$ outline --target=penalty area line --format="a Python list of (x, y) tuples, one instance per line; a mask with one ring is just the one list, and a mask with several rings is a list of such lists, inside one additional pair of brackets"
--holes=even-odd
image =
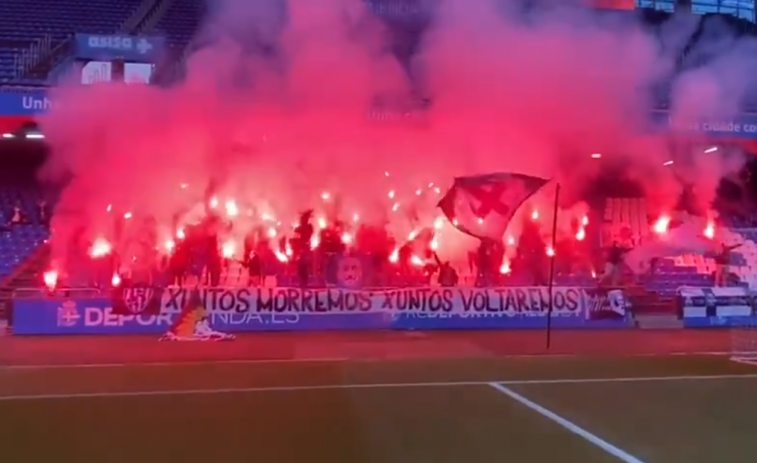
[(610, 443), (605, 440), (552, 411), (516, 392), (501, 383), (490, 383), (489, 385), (497, 391), (536, 413), (562, 427), (566, 430), (582, 438), (605, 452), (626, 463), (644, 463), (643, 461), (634, 456), (622, 449)]
[(730, 360), (735, 363), (752, 366), (757, 366), (757, 359), (755, 358), (732, 357)]
[(434, 388), (488, 386), (498, 384), (503, 386), (532, 385), (587, 384), (647, 382), (661, 382), (750, 379), (757, 379), (757, 374), (739, 375), (679, 376), (637, 377), (613, 378), (583, 378), (559, 379), (486, 381), (408, 382), (308, 385), (243, 387), (235, 388), (175, 389), (128, 391), (115, 391), (81, 392), (49, 394), (15, 395), (0, 395), (0, 401), (19, 401), (121, 397), (134, 397), (212, 395), (287, 392), (327, 391), (346, 390), (365, 390), (419, 388)]

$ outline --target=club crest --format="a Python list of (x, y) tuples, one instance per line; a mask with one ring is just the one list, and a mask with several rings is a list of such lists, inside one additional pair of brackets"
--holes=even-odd
[(138, 287), (136, 288), (130, 288), (124, 289), (122, 293), (123, 303), (129, 312), (136, 314), (142, 313), (147, 309), (155, 294), (155, 292), (152, 288), (142, 287)]

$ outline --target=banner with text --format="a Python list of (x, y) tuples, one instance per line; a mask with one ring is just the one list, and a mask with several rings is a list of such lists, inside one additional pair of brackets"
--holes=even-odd
[(661, 130), (669, 130), (674, 133), (696, 135), (717, 139), (757, 139), (757, 114), (746, 113), (733, 117), (718, 119), (703, 119), (695, 121), (689, 120), (678, 120), (672, 116), (670, 112), (666, 111), (654, 111), (652, 114), (652, 123), (654, 128)]
[[(168, 288), (160, 291), (160, 311), (156, 314), (143, 313), (144, 301), (156, 296), (148, 290), (126, 291), (121, 302), (102, 299), (78, 299), (15, 300), (13, 304), (13, 333), (18, 334), (92, 334), (163, 333), (183, 310), (196, 304), (205, 309), (214, 330), (227, 331), (407, 329), (477, 329), (542, 328), (546, 326), (549, 303), (548, 289), (543, 287), (519, 288), (413, 288), (372, 291), (366, 290), (275, 288), (212, 288), (195, 291), (178, 288)], [(552, 288), (552, 323), (555, 328), (619, 328), (628, 326), (626, 314), (627, 305), (620, 291), (591, 290), (569, 287)], [(114, 303), (124, 304), (135, 311), (133, 315), (116, 315), (113, 310)]]
[(99, 60), (109, 60), (120, 59), (125, 61), (149, 63), (156, 62), (165, 46), (165, 39), (161, 37), (143, 37), (123, 35), (104, 35), (76, 34), (74, 38), (74, 54), (78, 59)]
[[(672, 120), (669, 111), (653, 111), (650, 115), (651, 129), (660, 131), (669, 130), (716, 139), (732, 139), (757, 140), (757, 114), (746, 113), (722, 120), (701, 121), (694, 123), (690, 121), (685, 122)], [(32, 116), (43, 113), (50, 108), (51, 102), (43, 91), (38, 92), (0, 92), (0, 117)], [(153, 71), (152, 66), (129, 66), (125, 63), (125, 80), (130, 83), (137, 82), (141, 83), (151, 80)], [(393, 117), (394, 113), (372, 110), (368, 115), (373, 119), (377, 120)], [(90, 58), (96, 60), (108, 60), (107, 56), (98, 56)], [(133, 60), (137, 62), (144, 62), (147, 60)], [(406, 114), (401, 117), (412, 117)]]
[(45, 93), (41, 91), (35, 92), (0, 92), (0, 117), (11, 117), (26, 116), (30, 117), (47, 111), (51, 107), (51, 102), (47, 97)]

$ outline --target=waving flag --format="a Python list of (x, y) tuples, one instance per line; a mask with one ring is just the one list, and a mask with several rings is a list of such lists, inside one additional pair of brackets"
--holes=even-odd
[(505, 232), (509, 223), (520, 205), (544, 186), (548, 181), (547, 179), (512, 173), (496, 173), (494, 174), (456, 178), (453, 185), (438, 204), (447, 218), (457, 228), (463, 232), (480, 239), (491, 239), (500, 240)]

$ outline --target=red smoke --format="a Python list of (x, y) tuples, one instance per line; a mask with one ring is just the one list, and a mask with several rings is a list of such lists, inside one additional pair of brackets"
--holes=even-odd
[[(387, 222), (397, 236), (405, 236), (419, 225), (407, 217), (418, 215), (422, 225), (431, 225), (436, 217), (436, 189), (444, 190), (455, 176), (500, 171), (514, 171), (559, 179), (567, 190), (594, 172), (590, 153), (627, 158), (644, 178), (672, 185), (660, 200), (672, 202), (678, 192), (677, 183), (661, 166), (670, 157), (663, 137), (647, 136), (646, 120), (650, 106), (642, 91), (671, 67), (673, 59), (659, 52), (656, 38), (643, 30), (632, 15), (608, 19), (591, 10), (566, 8), (544, 13), (503, 11), (496, 0), (440, 0), (409, 67), (420, 90), (415, 91), (403, 67), (388, 50), (397, 36), (366, 10), (362, 0), (288, 0), (288, 21), (277, 31), (279, 11), (268, 2), (222, 1), (201, 34), (215, 41), (188, 58), (186, 82), (167, 88), (110, 84), (85, 87), (64, 86), (53, 91), (57, 105), (41, 122), (53, 151), (45, 171), (49, 176), (71, 171), (75, 175), (55, 213), (53, 242), (57, 258), (62, 255), (66, 235), (79, 224), (93, 237), (110, 227), (112, 213), (152, 214), (166, 228), (173, 214), (202, 201), (205, 187), (212, 178), (219, 185), (218, 198), (234, 198), (242, 211), (240, 218), (255, 224), (266, 213), (286, 231), (300, 211), (315, 206), (318, 214), (360, 215), (360, 221)], [(366, 116), (377, 94), (398, 109), (377, 119)], [(417, 92), (434, 101), (427, 111), (415, 113), (410, 102)], [(263, 43), (273, 47), (275, 58), (248, 51)]]

